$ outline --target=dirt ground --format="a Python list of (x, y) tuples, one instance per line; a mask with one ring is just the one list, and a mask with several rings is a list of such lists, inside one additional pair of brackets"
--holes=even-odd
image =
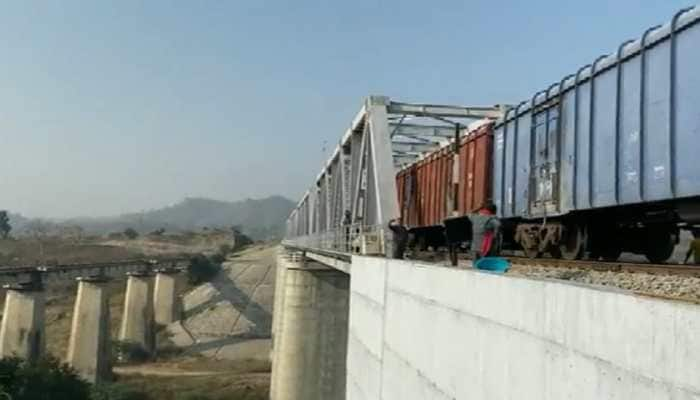
[(190, 233), (179, 235), (145, 236), (132, 240), (123, 239), (115, 240), (108, 240), (101, 243), (104, 246), (120, 248), (130, 253), (137, 254), (144, 254), (150, 256), (175, 256), (183, 254), (199, 253), (210, 254), (217, 252), (222, 245), (232, 246), (234, 243), (232, 236), (228, 233), (222, 232), (201, 232), (196, 234)]

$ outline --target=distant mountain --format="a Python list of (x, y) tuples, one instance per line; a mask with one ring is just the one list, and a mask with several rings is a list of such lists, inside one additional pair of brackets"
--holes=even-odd
[[(82, 227), (86, 233), (99, 234), (122, 231), (131, 227), (142, 233), (150, 232), (163, 227), (166, 231), (195, 230), (206, 228), (227, 228), (237, 225), (241, 231), (252, 238), (258, 240), (282, 238), (285, 221), (295, 204), (289, 199), (279, 196), (272, 196), (261, 199), (248, 199), (241, 201), (231, 202), (200, 198), (188, 198), (172, 206), (140, 213), (134, 213), (111, 217), (75, 218), (51, 222), (59, 226), (77, 225)], [(15, 233), (20, 233), (23, 229), (31, 224), (31, 220), (15, 214), (10, 214)]]

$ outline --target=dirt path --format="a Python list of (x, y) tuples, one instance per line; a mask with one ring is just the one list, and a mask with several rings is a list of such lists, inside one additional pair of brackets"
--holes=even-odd
[(146, 376), (169, 377), (188, 377), (211, 376), (228, 374), (231, 372), (211, 371), (193, 371), (177, 369), (176, 367), (166, 367), (158, 365), (150, 365), (146, 365), (113, 367), (113, 372), (118, 375), (137, 375)]

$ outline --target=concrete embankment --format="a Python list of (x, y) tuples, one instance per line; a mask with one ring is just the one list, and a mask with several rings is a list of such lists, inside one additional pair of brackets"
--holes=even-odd
[(347, 400), (413, 399), (696, 399), (700, 394), (700, 306), (637, 296), (627, 292), (561, 282), (494, 275), (475, 271), (445, 268), (410, 262), (361, 257), (352, 257), (347, 367)]
[(278, 249), (272, 247), (254, 247), (240, 253), (224, 264), (224, 271), (213, 281), (201, 285), (184, 294), (182, 299), (183, 307), (183, 319), (169, 324), (167, 330), (174, 345), (182, 349), (189, 355), (200, 355), (207, 358), (230, 360), (244, 360), (269, 361), (273, 295), (275, 283), (275, 257)]

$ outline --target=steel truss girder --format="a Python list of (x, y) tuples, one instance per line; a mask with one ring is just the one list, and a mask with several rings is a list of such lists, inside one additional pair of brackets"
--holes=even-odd
[[(343, 136), (339, 144), (318, 175), (313, 185), (305, 194), (289, 217), (286, 230), (288, 239), (337, 231), (348, 222), (365, 227), (386, 227), (387, 221), (399, 217), (399, 211), (395, 178), (396, 166), (413, 162), (427, 152), (437, 149), (456, 136), (456, 125), (434, 125), (404, 124), (405, 116), (428, 117), (449, 123), (448, 118), (496, 118), (502, 116), (502, 110), (497, 107), (462, 107), (454, 106), (409, 104), (390, 101), (387, 97), (371, 96), (366, 99), (362, 107)], [(397, 115), (401, 116), (400, 123), (395, 122), (392, 117)], [(351, 221), (345, 217), (349, 212)]]

